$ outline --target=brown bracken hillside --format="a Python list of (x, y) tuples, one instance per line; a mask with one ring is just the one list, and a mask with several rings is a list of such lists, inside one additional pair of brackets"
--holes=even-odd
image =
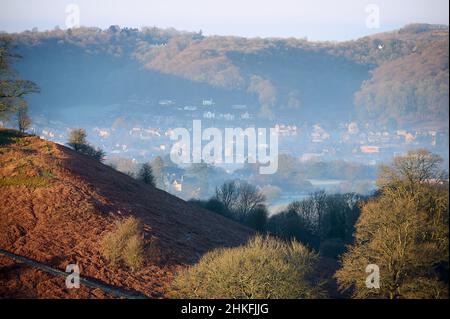
[[(75, 152), (64, 146), (49, 142), (34, 136), (23, 135), (15, 131), (0, 129), (0, 249), (20, 255), (63, 271), (69, 263), (77, 263), (81, 270), (81, 276), (130, 293), (139, 293), (152, 298), (161, 298), (165, 296), (164, 286), (179, 268), (197, 261), (202, 254), (217, 247), (238, 245), (243, 243), (252, 235), (252, 231), (220, 216), (193, 206), (169, 194), (142, 183), (88, 157)], [(100, 289), (83, 286), (79, 289), (66, 289), (64, 278), (51, 275), (33, 267), (19, 263), (0, 254), (0, 298), (107, 298), (112, 296)], [(116, 222), (130, 216), (140, 219), (144, 227), (144, 239), (147, 250), (147, 260), (143, 269), (133, 273), (120, 267), (110, 267), (100, 251), (100, 243), (102, 236), (113, 229)]]

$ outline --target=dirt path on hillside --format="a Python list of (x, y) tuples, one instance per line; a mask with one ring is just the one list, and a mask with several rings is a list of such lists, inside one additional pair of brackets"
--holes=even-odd
[[(112, 286), (101, 283), (97, 280), (88, 279), (86, 278), (80, 277), (80, 283), (89, 287), (92, 288), (100, 289), (106, 293), (118, 298), (133, 299), (146, 299), (146, 296), (137, 292), (127, 292), (122, 289)], [(0, 254), (12, 259), (17, 262), (22, 263), (40, 270), (55, 276), (59, 276), (65, 278), (70, 274), (63, 271), (49, 266), (31, 259), (0, 249)]]

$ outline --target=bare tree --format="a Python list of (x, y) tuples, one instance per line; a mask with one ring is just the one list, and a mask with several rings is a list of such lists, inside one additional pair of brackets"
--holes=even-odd
[(31, 123), (31, 120), (28, 114), (28, 109), (26, 105), (25, 106), (19, 107), (17, 115), (17, 121), (18, 127), (21, 132), (25, 132), (27, 130)]
[(241, 182), (238, 189), (239, 195), (236, 207), (236, 211), (240, 217), (244, 218), (246, 216), (252, 211), (259, 206), (264, 204), (265, 200), (265, 196), (260, 192), (256, 188), (254, 185), (249, 184), (245, 182)]
[(235, 181), (227, 181), (219, 187), (216, 187), (215, 194), (215, 198), (223, 204), (228, 210), (232, 210), (232, 209), (236, 202), (239, 196), (238, 189), (238, 187)]
[(447, 174), (442, 166), (443, 159), (439, 155), (433, 154), (426, 150), (420, 149), (421, 150), (409, 151), (405, 156), (397, 156), (390, 165), (381, 165), (378, 173), (377, 184), (380, 188), (396, 188), (401, 185), (413, 192), (415, 191), (417, 187), (426, 183), (440, 183), (447, 178)]
[(240, 221), (244, 221), (249, 214), (257, 208), (261, 208), (264, 204), (266, 199), (263, 193), (256, 188), (255, 186), (243, 181), (236, 180), (234, 181), (227, 181), (221, 186), (216, 188), (215, 198), (220, 202)]

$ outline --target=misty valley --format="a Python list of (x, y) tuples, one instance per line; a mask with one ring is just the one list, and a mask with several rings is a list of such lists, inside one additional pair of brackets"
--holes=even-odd
[[(306, 38), (221, 36), (153, 27), (75, 27), (0, 33), (0, 298), (29, 298), (274, 299), (448, 299), (449, 67), (448, 25), (415, 23), (397, 29), (344, 41), (310, 41)], [(213, 317), (225, 311), (242, 314), (269, 314), (270, 304), (229, 303), (226, 308), (215, 305), (184, 302), (177, 311), (182, 314), (198, 314)], [(70, 275), (86, 279), (75, 287), (66, 287), (62, 279), (65, 268), (76, 269)]]

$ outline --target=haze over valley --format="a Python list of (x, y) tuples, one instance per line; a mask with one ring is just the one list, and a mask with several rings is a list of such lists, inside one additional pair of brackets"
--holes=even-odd
[[(68, 5), (52, 0), (43, 0), (39, 3), (0, 0), (0, 53), (0, 298), (68, 298), (283, 299), (369, 298), (386, 299), (448, 299), (449, 73), (448, 2), (441, 0), (379, 1), (369, 4), (359, 0), (276, 1), (232, 0), (222, 3), (203, 0), (182, 1), (77, 1)], [(177, 302), (171, 311), (184, 314), (207, 308), (182, 308)]]
[[(150, 28), (135, 29), (112, 26), (106, 30), (84, 27), (72, 30), (28, 31), (10, 35), (24, 59), (14, 65), (24, 77), (40, 84), (41, 92), (27, 97), (34, 120), (30, 130), (48, 140), (64, 143), (71, 128), (82, 127), (88, 131), (89, 141), (107, 151), (107, 160), (127, 171), (136, 170), (137, 164), (152, 161), (156, 156), (167, 157), (171, 147), (170, 132), (177, 127), (192, 129), (192, 119), (202, 119), (202, 127), (275, 127), (279, 133), (279, 152), (296, 161), (305, 181), (300, 193), (306, 194), (319, 187), (334, 191), (356, 191), (367, 193), (373, 189), (376, 165), (408, 150), (419, 148), (431, 149), (448, 160), (448, 27), (438, 25), (412, 24), (401, 29), (344, 42), (314, 42), (298, 39), (219, 37), (166, 29)], [(243, 165), (219, 165), (209, 174), (214, 176), (212, 184), (198, 194), (174, 190), (186, 174), (181, 171), (165, 181), (164, 188), (185, 199), (210, 196), (216, 186), (225, 180), (240, 177), (234, 172)], [(354, 174), (332, 168), (326, 173), (304, 172), (313, 161), (330, 166), (354, 166), (364, 173)], [(259, 186), (278, 186), (275, 180)], [(275, 205), (281, 198), (274, 198)]]

